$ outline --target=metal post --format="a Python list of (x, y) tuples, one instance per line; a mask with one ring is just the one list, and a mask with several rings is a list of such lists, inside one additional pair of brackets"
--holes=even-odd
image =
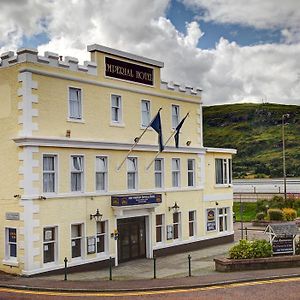
[(247, 241), (248, 239), (248, 230), (246, 226), (245, 228), (245, 235)]
[(188, 258), (188, 263), (189, 273), (189, 277), (191, 277), (191, 256), (189, 253)]
[(109, 260), (109, 280), (112, 280), (112, 258), (110, 255)]
[(243, 232), (244, 228), (243, 230), (243, 213), (242, 198), (240, 193), (240, 209), (241, 225), (241, 239), (243, 240), (244, 237)]
[(153, 278), (156, 279), (156, 258), (157, 257), (153, 256), (153, 269), (154, 273)]
[(67, 264), (68, 260), (66, 256), (64, 259), (64, 280), (67, 281)]

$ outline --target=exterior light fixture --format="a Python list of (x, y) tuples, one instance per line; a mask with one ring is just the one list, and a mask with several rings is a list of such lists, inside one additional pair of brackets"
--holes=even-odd
[(169, 211), (174, 210), (175, 212), (178, 211), (180, 207), (178, 205), (176, 201), (172, 207), (169, 207)]
[(97, 221), (101, 221), (103, 215), (99, 212), (99, 209), (97, 209), (95, 214), (90, 214), (90, 220), (94, 219), (93, 218)]
[(66, 137), (69, 138), (71, 137), (71, 130), (66, 130)]
[(21, 198), (21, 195), (20, 194), (16, 194), (15, 193), (14, 198)]

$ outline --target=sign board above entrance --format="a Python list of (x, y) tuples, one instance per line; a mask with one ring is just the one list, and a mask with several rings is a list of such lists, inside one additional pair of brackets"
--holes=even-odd
[(124, 80), (143, 84), (151, 86), (154, 84), (153, 77), (153, 68), (151, 68), (131, 63), (119, 60), (114, 59), (109, 57), (105, 57), (105, 76)]
[(132, 195), (112, 196), (111, 199), (111, 205), (114, 206), (122, 206), (139, 205), (148, 204), (161, 203), (162, 201), (162, 195), (160, 194), (144, 194), (142, 195)]

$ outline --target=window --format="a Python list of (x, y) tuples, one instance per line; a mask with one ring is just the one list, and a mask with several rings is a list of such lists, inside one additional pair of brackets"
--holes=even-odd
[(177, 105), (172, 105), (172, 128), (174, 128), (175, 129), (179, 123), (179, 106)]
[(156, 242), (159, 243), (163, 241), (164, 239), (164, 216), (163, 214), (160, 214), (156, 215)]
[(137, 189), (137, 158), (132, 158), (132, 157), (127, 159), (127, 185), (128, 189)]
[(155, 181), (155, 187), (158, 188), (162, 188), (163, 186), (163, 159), (155, 159), (154, 165)]
[(189, 211), (189, 237), (194, 237), (196, 234), (196, 211)]
[(81, 257), (82, 253), (82, 248), (83, 230), (83, 225), (81, 224), (74, 224), (76, 225), (71, 225), (71, 240), (72, 254), (72, 258)]
[(75, 88), (69, 88), (69, 117), (72, 119), (81, 119), (82, 117), (82, 108), (81, 93), (81, 89)]
[(149, 125), (150, 121), (150, 101), (146, 100), (142, 100), (141, 103), (141, 124), (143, 127), (147, 127)]
[(101, 221), (96, 223), (97, 229), (96, 241), (97, 249), (97, 253), (99, 253), (106, 252), (107, 236), (107, 226), (106, 221)]
[(216, 184), (231, 184), (232, 180), (232, 163), (231, 159), (215, 159)]
[(180, 159), (174, 158), (176, 159), (172, 159), (172, 186), (175, 187), (179, 187), (180, 185)]
[(16, 260), (17, 256), (17, 233), (16, 228), (5, 228), (6, 248), (6, 259)]
[(121, 123), (121, 96), (115, 95), (111, 95), (111, 118), (112, 122), (117, 123)]
[(180, 222), (181, 216), (179, 212), (175, 212), (174, 214), (173, 212), (173, 238), (175, 239), (179, 239), (181, 235), (181, 231), (180, 224), (181, 226)]
[(228, 212), (229, 208), (219, 208), (218, 211), (219, 230), (219, 232), (227, 231), (228, 229)]
[(96, 157), (96, 190), (99, 191), (106, 191), (107, 189), (107, 157)]
[(83, 156), (71, 156), (71, 191), (75, 191), (73, 192), (79, 191), (83, 191), (83, 174), (84, 170), (83, 161)]
[(188, 162), (188, 186), (190, 187), (195, 186), (195, 160), (193, 159), (188, 159), (187, 164)]
[(51, 193), (56, 192), (56, 165), (57, 157), (54, 155), (44, 155), (43, 158), (43, 192), (46, 193)]
[(56, 261), (57, 243), (56, 239), (57, 235), (57, 232), (56, 227), (47, 227), (49, 228), (44, 228), (43, 233), (43, 251), (44, 255), (43, 260), (44, 263), (54, 262)]

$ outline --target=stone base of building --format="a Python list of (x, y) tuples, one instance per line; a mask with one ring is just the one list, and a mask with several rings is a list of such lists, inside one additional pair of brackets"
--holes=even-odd
[(198, 250), (200, 249), (227, 243), (230, 243), (234, 241), (234, 234), (226, 236), (204, 240), (194, 242), (186, 244), (172, 246), (170, 247), (154, 250), (154, 254), (156, 257), (185, 252), (187, 251), (191, 251)]

